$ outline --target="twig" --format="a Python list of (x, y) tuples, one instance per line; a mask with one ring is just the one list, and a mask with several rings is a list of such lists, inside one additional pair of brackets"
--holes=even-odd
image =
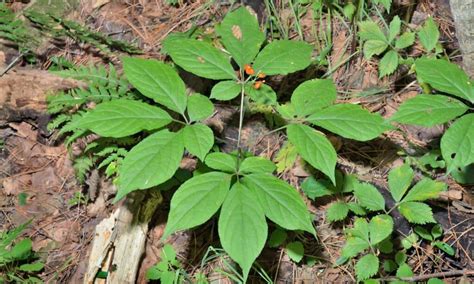
[(408, 277), (389, 277), (380, 279), (380, 280), (387, 281), (392, 281), (401, 280), (410, 282), (414, 282), (421, 281), (432, 278), (444, 278), (457, 276), (461, 275), (465, 276), (474, 275), (474, 270), (452, 270), (454, 271), (442, 272), (435, 273), (429, 274), (425, 274), (416, 276)]
[(13, 60), (2, 72), (1, 74), (0, 72), (0, 77), (1, 77), (7, 73), (10, 69), (14, 67), (14, 66), (19, 60), (20, 59), (22, 58), (24, 54), (23, 53), (19, 53), (21, 54)]

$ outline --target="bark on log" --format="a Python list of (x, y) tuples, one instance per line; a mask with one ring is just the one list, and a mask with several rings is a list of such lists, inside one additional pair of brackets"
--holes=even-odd
[(460, 47), (463, 57), (463, 66), (465, 71), (472, 77), (474, 76), (474, 0), (450, 0), (450, 5), (455, 24), (456, 34)]

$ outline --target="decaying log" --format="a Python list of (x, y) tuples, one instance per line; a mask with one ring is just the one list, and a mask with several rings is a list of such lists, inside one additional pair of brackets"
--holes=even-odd
[[(128, 196), (124, 204), (119, 207), (109, 219), (104, 219), (96, 228), (96, 232), (88, 264), (87, 274), (84, 278), (84, 284), (99, 283), (105, 280), (96, 279), (96, 275), (99, 270), (108, 272), (105, 283), (135, 283), (136, 278), (145, 249), (146, 239), (148, 231), (148, 225), (157, 207), (162, 202), (161, 193), (150, 191), (148, 194), (142, 190)], [(114, 223), (112, 228), (110, 223)]]
[(458, 0), (450, 0), (450, 5), (455, 24), (456, 34), (462, 54), (463, 65), (464, 69), (471, 77), (474, 76), (474, 1)]

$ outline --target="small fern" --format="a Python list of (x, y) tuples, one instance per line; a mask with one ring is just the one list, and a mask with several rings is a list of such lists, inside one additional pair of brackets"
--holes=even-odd
[(76, 176), (79, 182), (82, 184), (85, 182), (87, 173), (90, 171), (96, 161), (96, 159), (97, 158), (86, 155), (80, 155), (82, 156), (75, 157), (74, 161), (73, 166), (76, 172)]
[(28, 50), (38, 42), (33, 38), (31, 36), (26, 26), (22, 20), (16, 18), (16, 17), (12, 10), (7, 7), (5, 3), (0, 3), (0, 37), (12, 42), (18, 46), (21, 52), (24, 52)]

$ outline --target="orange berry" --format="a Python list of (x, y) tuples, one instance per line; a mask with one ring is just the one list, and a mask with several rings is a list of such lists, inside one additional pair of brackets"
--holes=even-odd
[(245, 64), (244, 67), (245, 73), (248, 75), (254, 75), (255, 72), (251, 65), (247, 64)]
[(254, 88), (258, 90), (258, 88), (259, 90), (262, 84), (262, 81), (256, 81), (253, 86)]
[(263, 73), (259, 73), (258, 76), (258, 78), (262, 79), (266, 77), (267, 76)]

